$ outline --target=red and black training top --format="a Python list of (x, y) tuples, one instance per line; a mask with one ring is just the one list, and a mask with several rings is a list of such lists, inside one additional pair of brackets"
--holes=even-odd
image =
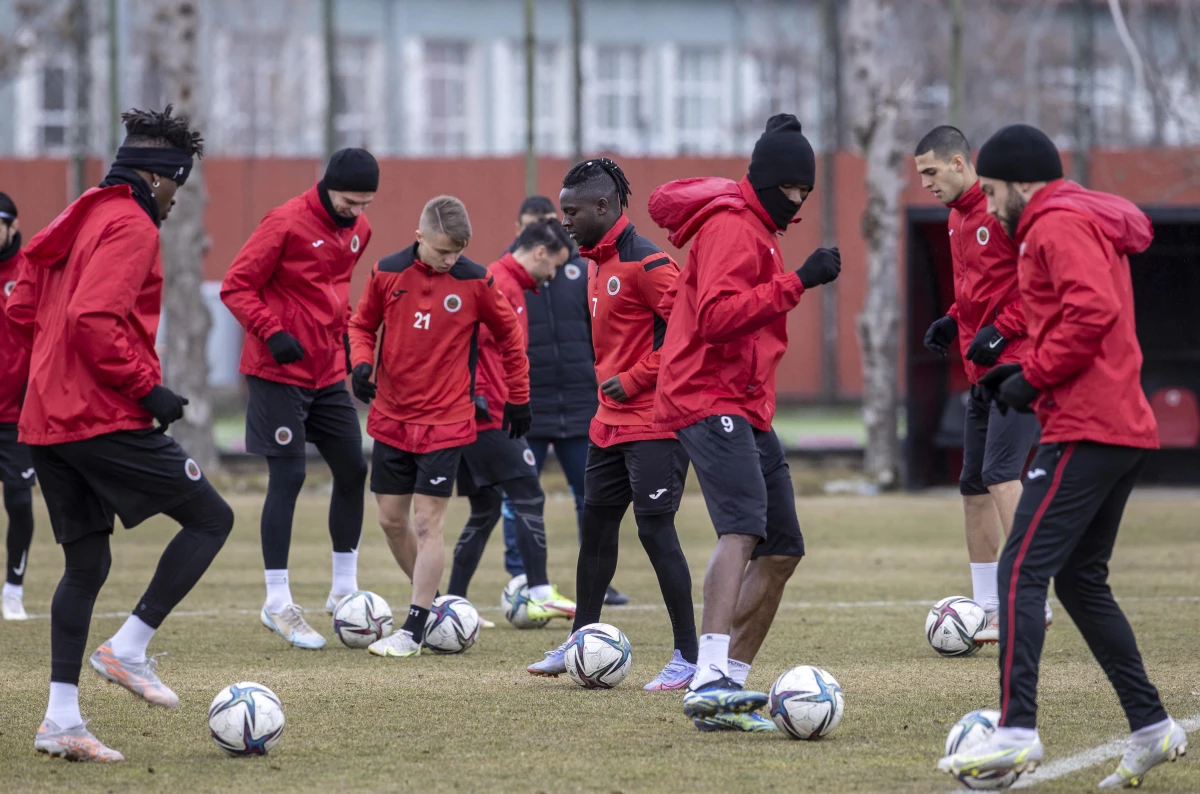
[[(26, 339), (19, 326), (5, 317), (0, 315), (0, 424), (14, 424), (18, 421), (29, 372), (31, 340)], [(0, 295), (0, 309), (4, 308), (15, 287), (24, 258), (18, 249), (14, 255), (0, 261), (0, 286), (4, 289)]]

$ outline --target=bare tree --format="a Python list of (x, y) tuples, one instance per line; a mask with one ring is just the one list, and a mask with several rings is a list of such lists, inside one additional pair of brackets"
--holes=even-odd
[[(190, 400), (184, 419), (172, 425), (172, 434), (204, 469), (214, 471), (218, 462), (213, 432), (213, 407), (208, 382), (207, 343), (212, 321), (202, 294), (204, 257), (211, 244), (204, 225), (204, 209), (207, 201), (202, 162), (197, 161), (185, 186), (178, 191), (170, 221), (163, 226), (165, 343), (164, 383)], [(197, 3), (190, 0), (158, 0), (155, 22), (161, 47), (158, 57), (164, 71), (166, 90), (180, 114), (189, 116), (194, 127), (203, 130), (205, 114), (202, 100), (199, 49), (200, 22)]]
[(912, 82), (899, 79), (900, 64), (886, 38), (890, 35), (895, 0), (850, 0), (848, 5), (846, 50), (851, 74), (851, 129), (866, 162), (867, 205), (862, 218), (862, 230), (867, 252), (867, 288), (857, 327), (861, 347), (864, 384), (863, 412), (867, 435), (864, 471), (883, 489), (898, 486), (899, 450), (897, 427), (898, 391), (898, 348), (900, 301), (898, 277), (899, 197), (905, 184), (906, 148), (898, 125), (902, 106), (911, 100)]

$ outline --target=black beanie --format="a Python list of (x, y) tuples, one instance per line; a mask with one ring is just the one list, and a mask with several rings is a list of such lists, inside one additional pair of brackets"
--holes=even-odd
[(777, 114), (768, 120), (764, 132), (755, 144), (748, 172), (749, 181), (756, 190), (787, 185), (802, 185), (815, 186), (816, 165), (814, 152), (810, 143), (801, 132), (801, 124), (793, 114)]
[(379, 183), (379, 166), (373, 155), (365, 149), (357, 148), (344, 148), (334, 153), (330, 159), (324, 175), (323, 183), (326, 190), (354, 192), (377, 192)]
[(978, 176), (1010, 182), (1033, 182), (1052, 181), (1063, 177), (1062, 163), (1058, 150), (1048, 136), (1038, 128), (1024, 124), (1014, 124), (1001, 129), (985, 142), (979, 152), (976, 169)]

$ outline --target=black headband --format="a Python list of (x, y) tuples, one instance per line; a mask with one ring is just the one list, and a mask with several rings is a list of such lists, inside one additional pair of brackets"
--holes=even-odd
[(181, 186), (185, 183), (193, 166), (193, 157), (182, 149), (172, 147), (162, 148), (150, 147), (120, 146), (112, 165), (146, 171), (159, 176), (170, 179)]

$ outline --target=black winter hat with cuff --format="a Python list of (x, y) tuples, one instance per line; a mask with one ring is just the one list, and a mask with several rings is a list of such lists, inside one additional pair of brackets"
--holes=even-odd
[(979, 176), (1009, 182), (1029, 183), (1054, 181), (1063, 177), (1063, 169), (1059, 152), (1048, 136), (1038, 128), (1024, 124), (1014, 124), (1001, 129), (984, 143), (978, 155), (976, 170)]
[(322, 182), (326, 190), (349, 192), (365, 192), (372, 193), (378, 190), (380, 170), (377, 161), (371, 153), (362, 148), (344, 148), (334, 153), (328, 163)]

